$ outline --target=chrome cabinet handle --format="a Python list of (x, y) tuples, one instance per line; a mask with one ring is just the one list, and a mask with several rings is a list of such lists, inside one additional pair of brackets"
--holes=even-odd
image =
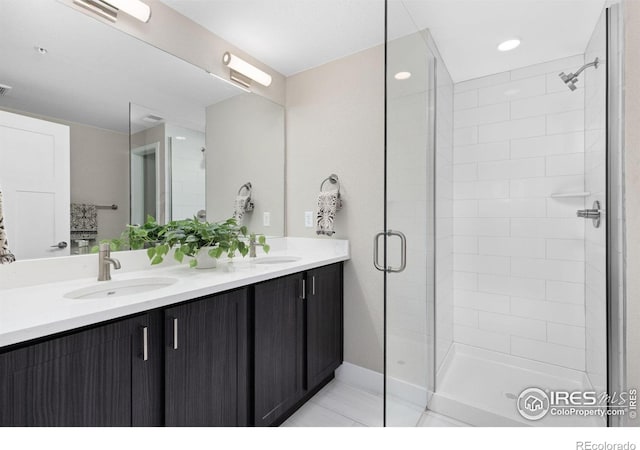
[(178, 349), (178, 320), (177, 318), (173, 318), (173, 349), (176, 350)]
[[(398, 231), (388, 230), (389, 231), (377, 233), (374, 238), (374, 253), (373, 257), (374, 265), (377, 270), (389, 273), (398, 273), (404, 271), (406, 267), (406, 248), (407, 246), (406, 241), (406, 237), (403, 232)], [(380, 236), (396, 236), (400, 238), (401, 242), (401, 263), (400, 267), (396, 268), (390, 266), (385, 268), (379, 264), (379, 240)]]
[(305, 300), (306, 298), (306, 281), (303, 277), (302, 282), (301, 294), (300, 298), (301, 300)]
[(142, 358), (143, 356), (143, 361), (147, 361), (148, 359), (148, 327), (144, 326), (146, 327), (142, 327), (143, 347), (143, 351)]
[(52, 245), (51, 248), (54, 248), (63, 249), (67, 248), (68, 244), (67, 242), (63, 241), (60, 242), (55, 245)]
[(315, 295), (315, 276), (312, 276), (312, 295), (316, 296)]

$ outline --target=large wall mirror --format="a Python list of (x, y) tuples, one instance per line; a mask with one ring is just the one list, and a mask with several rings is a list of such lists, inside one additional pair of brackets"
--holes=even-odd
[(274, 236), (284, 235), (284, 107), (213, 76), (201, 69), (58, 2), (34, 0), (0, 0), (0, 52), (3, 56), (0, 73), (0, 186), (4, 195), (4, 216), (11, 248), (19, 260), (81, 253), (100, 240), (118, 237), (128, 223), (141, 223), (150, 214), (162, 222), (196, 216), (211, 221), (221, 221), (233, 216), (239, 199), (250, 197), (241, 220), (253, 232)]

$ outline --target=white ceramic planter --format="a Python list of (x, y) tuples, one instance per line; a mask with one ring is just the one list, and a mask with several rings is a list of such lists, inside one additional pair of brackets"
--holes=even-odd
[(208, 253), (211, 247), (202, 247), (196, 257), (197, 262), (196, 269), (212, 269), (217, 267), (217, 259), (210, 257)]

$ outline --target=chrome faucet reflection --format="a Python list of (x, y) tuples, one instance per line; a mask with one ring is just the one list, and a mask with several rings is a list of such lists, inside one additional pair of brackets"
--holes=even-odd
[(111, 275), (110, 270), (112, 264), (115, 270), (122, 268), (118, 259), (112, 258), (110, 256), (110, 244), (104, 243), (100, 245), (99, 249), (98, 274), (98, 281), (107, 281), (111, 280)]

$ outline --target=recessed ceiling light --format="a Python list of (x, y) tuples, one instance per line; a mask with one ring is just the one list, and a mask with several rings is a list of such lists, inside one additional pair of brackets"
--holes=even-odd
[(35, 46), (34, 49), (40, 54), (44, 55), (48, 53), (48, 50), (45, 48), (37, 46)]
[(410, 72), (402, 71), (395, 74), (394, 77), (397, 80), (405, 80), (410, 78), (411, 77), (411, 73)]
[(498, 50), (504, 52), (512, 50), (518, 47), (521, 43), (522, 42), (518, 39), (512, 39), (505, 41), (498, 45)]

